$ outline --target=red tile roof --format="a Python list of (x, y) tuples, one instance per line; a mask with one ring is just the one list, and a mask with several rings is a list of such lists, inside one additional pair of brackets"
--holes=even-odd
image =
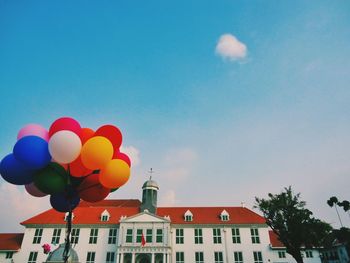
[[(265, 224), (265, 219), (259, 215), (252, 211), (246, 208), (240, 207), (158, 207), (157, 210), (157, 214), (161, 216), (170, 216), (171, 224), (223, 224)], [(184, 215), (188, 209), (193, 215), (192, 221), (184, 221)], [(221, 221), (220, 215), (224, 209), (229, 215), (229, 221)]]
[(16, 251), (20, 249), (22, 242), (24, 234), (22, 233), (0, 233), (0, 250), (5, 251)]
[(271, 230), (269, 230), (270, 243), (272, 248), (285, 248), (285, 245), (279, 240), (277, 235)]
[(101, 201), (92, 203), (83, 201), (80, 202), (79, 207), (102, 207), (102, 206), (107, 208), (108, 207), (139, 207), (141, 204), (140, 200), (136, 199), (107, 199)]
[[(247, 208), (237, 207), (159, 207), (157, 210), (157, 215), (164, 217), (165, 216), (169, 216), (172, 224), (256, 224), (265, 224), (265, 219)], [(94, 203), (82, 202), (73, 211), (74, 215), (73, 224), (119, 224), (119, 221), (122, 216), (127, 216), (127, 217), (138, 214), (140, 212), (139, 208), (141, 204), (139, 200), (129, 199), (131, 200), (106, 200)], [(67, 224), (64, 220), (65, 214), (58, 212), (53, 209), (50, 209), (27, 220), (21, 223), (22, 225), (45, 224)], [(191, 211), (193, 215), (193, 221), (188, 222), (184, 221), (184, 215), (187, 210)], [(101, 222), (101, 214), (106, 209), (110, 215), (110, 220)], [(229, 221), (221, 221), (220, 215), (223, 210), (227, 211), (229, 215)]]
[[(74, 216), (73, 221), (72, 221), (74, 225), (79, 224), (119, 224), (119, 221), (122, 216), (130, 216), (139, 213), (139, 208), (137, 207), (83, 207), (76, 207), (73, 212)], [(67, 224), (64, 220), (65, 213), (60, 213), (53, 209), (50, 209), (21, 223), (22, 225), (43, 224)], [(101, 222), (101, 214), (106, 208), (110, 215), (109, 221)]]

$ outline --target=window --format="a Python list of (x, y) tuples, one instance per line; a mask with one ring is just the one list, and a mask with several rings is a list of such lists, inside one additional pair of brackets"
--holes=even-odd
[(6, 259), (12, 259), (13, 255), (14, 252), (6, 252)]
[(243, 263), (243, 256), (242, 252), (234, 252), (234, 263)]
[(126, 238), (126, 243), (132, 243), (133, 235), (133, 229), (127, 229)]
[(43, 229), (36, 229), (35, 232), (33, 240), (33, 244), (40, 244), (43, 232)]
[(254, 251), (253, 254), (254, 259), (254, 263), (263, 263), (262, 254), (263, 253)]
[(114, 263), (115, 259), (115, 253), (113, 252), (107, 252), (106, 257), (106, 263)]
[(228, 215), (222, 215), (221, 219), (223, 220), (221, 221), (228, 221), (229, 219)]
[(98, 233), (98, 229), (96, 227), (95, 229), (91, 229), (90, 231), (89, 244), (96, 244), (97, 242)]
[(193, 219), (193, 215), (190, 210), (187, 210), (185, 214), (184, 213), (184, 217), (185, 221), (192, 221)]
[(250, 229), (251, 235), (251, 239), (253, 244), (258, 243), (260, 243), (260, 240), (258, 230), (257, 228), (252, 228)]
[(214, 244), (218, 244), (221, 243), (221, 232), (219, 228), (214, 228), (213, 231), (213, 240)]
[(142, 235), (143, 231), (142, 229), (137, 229), (136, 236), (136, 241), (137, 243), (141, 243), (142, 239)]
[(184, 252), (176, 252), (176, 263), (184, 263)]
[(109, 221), (110, 215), (108, 211), (106, 210), (104, 210), (101, 214), (101, 221)]
[(286, 258), (286, 254), (284, 250), (280, 250), (279, 252), (278, 250), (278, 254), (279, 258)]
[(28, 263), (36, 263), (38, 252), (30, 252), (28, 260)]
[(228, 221), (229, 219), (229, 215), (227, 211), (225, 210), (223, 210), (220, 215), (222, 221)]
[(118, 229), (109, 229), (109, 231), (108, 244), (116, 244), (117, 230)]
[(202, 229), (201, 229), (197, 228), (199, 229), (194, 229), (194, 232), (195, 244), (202, 244), (203, 242)]
[(60, 241), (61, 229), (54, 229), (52, 238), (51, 243), (54, 244), (59, 244)]
[(163, 241), (163, 230), (161, 229), (157, 229), (156, 232), (156, 242), (158, 243), (162, 243)]
[(204, 263), (204, 253), (202, 252), (195, 252), (195, 263)]
[(311, 250), (306, 250), (305, 253), (306, 258), (313, 258), (313, 254)]
[(95, 263), (95, 252), (87, 252), (87, 256), (86, 263)]
[(192, 221), (192, 215), (186, 215), (185, 217), (185, 221)]
[(77, 244), (79, 240), (80, 229), (75, 228), (77, 229), (72, 229), (71, 236), (71, 243), (73, 244)]
[(232, 228), (232, 242), (235, 243), (241, 243), (240, 233), (239, 228)]
[(223, 263), (223, 253), (221, 252), (214, 252), (214, 257), (215, 263)]
[(176, 244), (183, 244), (184, 242), (184, 229), (176, 229)]
[(153, 233), (152, 229), (147, 229), (146, 232), (146, 242), (148, 243), (152, 243), (152, 239)]

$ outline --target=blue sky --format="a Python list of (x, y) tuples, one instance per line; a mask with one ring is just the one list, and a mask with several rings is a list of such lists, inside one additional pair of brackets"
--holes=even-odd
[[(27, 123), (38, 123), (48, 128), (55, 119), (62, 116), (73, 116), (85, 127), (97, 128), (106, 123), (118, 125), (124, 134), (123, 146), (134, 156), (134, 165), (130, 182), (110, 197), (117, 198), (141, 198), (141, 183), (148, 178), (150, 166), (155, 170), (154, 177), (160, 185), (160, 205), (239, 205), (243, 201), (252, 208), (255, 196), (264, 197), (269, 192), (276, 193), (290, 184), (296, 192), (300, 192), (315, 215), (337, 226), (336, 214), (325, 203), (332, 194), (342, 200), (349, 199), (348, 191), (350, 172), (350, 3), (346, 1), (178, 1), (18, 1), (0, 0), (0, 76), (1, 106), (0, 153), (2, 157), (12, 150), (18, 130)], [(8, 217), (0, 219), (0, 231), (19, 229), (18, 222), (50, 206), (47, 198), (35, 199), (28, 196), (21, 187), (12, 187), (1, 181), (0, 206), (12, 212)], [(232, 36), (247, 48), (242, 58), (228, 57), (215, 51), (220, 37), (226, 34)], [(344, 213), (342, 221), (350, 227), (350, 219)], [(23, 202), (27, 202), (29, 208), (23, 209)]]

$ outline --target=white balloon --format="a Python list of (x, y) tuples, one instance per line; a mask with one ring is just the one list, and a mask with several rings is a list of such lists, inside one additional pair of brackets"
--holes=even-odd
[(57, 132), (53, 134), (48, 143), (49, 151), (52, 157), (59, 163), (65, 164), (70, 163), (76, 159), (79, 155), (81, 151), (82, 145), (81, 141), (78, 135), (71, 131), (66, 130), (62, 130)]

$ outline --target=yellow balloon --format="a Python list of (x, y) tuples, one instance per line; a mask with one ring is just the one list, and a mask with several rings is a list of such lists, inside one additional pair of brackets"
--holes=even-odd
[(128, 180), (130, 176), (130, 168), (128, 164), (124, 161), (119, 159), (114, 159), (110, 161), (109, 161), (105, 167), (101, 169), (99, 178), (102, 185), (108, 188), (118, 188), (125, 184)]
[(81, 153), (81, 160), (84, 166), (89, 169), (94, 170), (100, 169), (106, 165), (112, 158), (114, 152), (112, 143), (106, 138), (102, 136), (95, 136), (86, 141), (82, 148)]

